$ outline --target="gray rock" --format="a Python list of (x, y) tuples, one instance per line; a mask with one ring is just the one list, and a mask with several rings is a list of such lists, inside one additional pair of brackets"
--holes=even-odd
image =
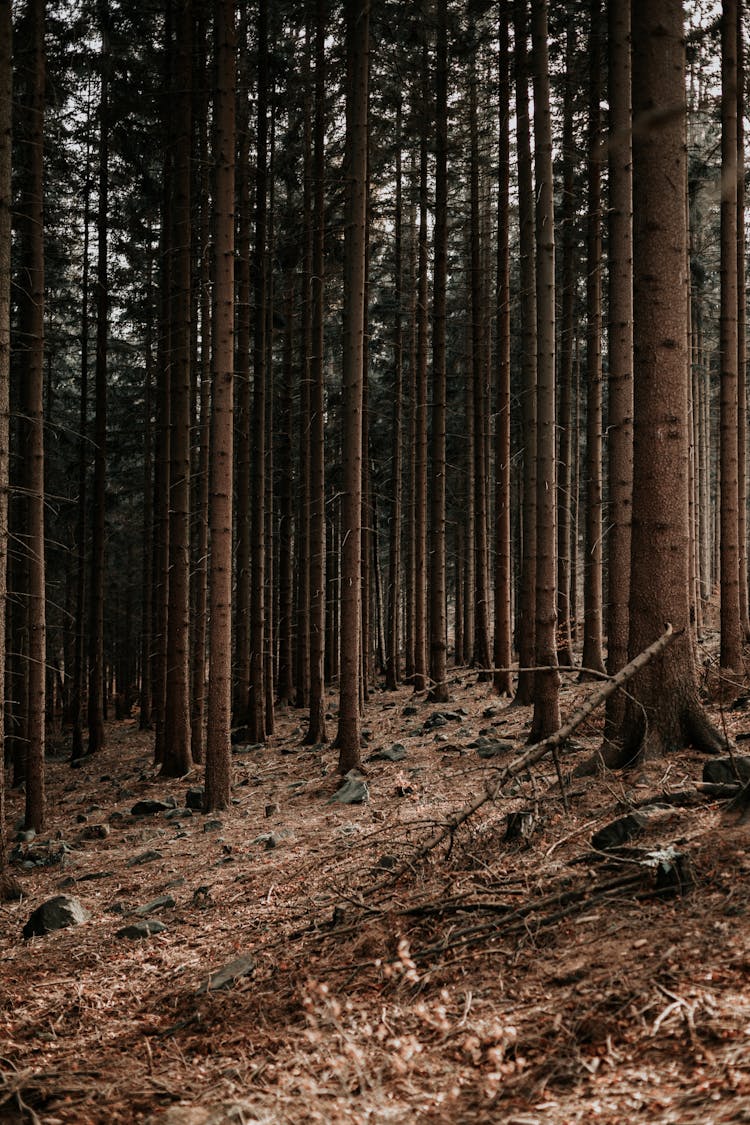
[(617, 847), (644, 832), (652, 821), (658, 819), (659, 815), (671, 811), (668, 807), (654, 804), (635, 810), (605, 826), (594, 834), (591, 841), (593, 847), (599, 850), (605, 850)]
[(217, 831), (223, 829), (223, 824), (221, 820), (215, 819), (211, 819), (204, 822), (203, 831), (206, 833), (213, 831)]
[(512, 753), (515, 749), (515, 745), (512, 741), (506, 740), (494, 740), (486, 738), (479, 738), (475, 746), (477, 753), (481, 758), (486, 759), (492, 758)]
[(148, 850), (128, 860), (127, 865), (129, 867), (145, 864), (163, 858), (163, 855), (160, 851), (152, 849), (153, 850)]
[(347, 773), (345, 782), (326, 803), (358, 804), (369, 800), (369, 789), (367, 783), (362, 777), (357, 770), (352, 770)]
[(175, 808), (168, 811), (165, 815), (165, 819), (172, 821), (176, 820), (189, 818), (193, 816), (193, 810), (186, 807)]
[(386, 870), (392, 870), (396, 868), (398, 864), (398, 857), (390, 854), (384, 854), (379, 857), (375, 866), (377, 869)]
[(132, 912), (139, 917), (146, 917), (150, 914), (161, 909), (171, 908), (175, 906), (175, 900), (169, 895), (160, 895), (149, 903), (139, 906)]
[(82, 838), (88, 840), (99, 840), (107, 838), (111, 831), (109, 825), (102, 823), (87, 825), (82, 832)]
[(391, 746), (377, 751), (368, 757), (368, 761), (383, 761), (398, 762), (404, 760), (407, 756), (407, 751), (404, 745), (400, 743), (396, 743)]
[(120, 938), (139, 939), (146, 938), (154, 934), (162, 932), (166, 930), (166, 926), (158, 920), (152, 919), (127, 925), (117, 930), (115, 936)]
[(750, 757), (734, 755), (733, 762), (730, 757), (714, 758), (705, 762), (703, 770), (703, 781), (712, 783), (729, 784), (736, 783), (738, 779), (737, 774), (739, 774), (739, 781), (743, 783), (750, 780)]
[(406, 717), (414, 716), (418, 714), (418, 708), (412, 705), (408, 705), (403, 708), (402, 713), (403, 716)]
[(199, 993), (214, 991), (228, 987), (240, 978), (251, 974), (255, 966), (253, 958), (247, 955), (243, 955), (228, 963), (224, 967), (209, 975), (206, 981), (202, 983), (198, 990)]
[(24, 937), (28, 938), (35, 935), (43, 935), (53, 931), (72, 926), (78, 925), (88, 920), (90, 916), (77, 899), (64, 895), (59, 895), (45, 902), (32, 913), (23, 930)]
[(36, 835), (36, 831), (32, 828), (32, 829), (18, 831), (16, 835), (16, 841), (23, 843), (29, 843), (35, 839)]
[(155, 815), (176, 807), (176, 802), (174, 798), (169, 798), (165, 801), (152, 799), (140, 800), (130, 810), (132, 815), (139, 816)]

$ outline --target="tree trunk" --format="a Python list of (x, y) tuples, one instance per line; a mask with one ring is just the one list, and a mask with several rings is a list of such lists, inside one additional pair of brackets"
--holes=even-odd
[(402, 128), (401, 105), (399, 100), (396, 110), (396, 147), (394, 237), (394, 321), (393, 354), (394, 379), (393, 396), (391, 500), (389, 538), (389, 555), (386, 644), (386, 689), (395, 691), (400, 681), (400, 646), (401, 576), (403, 457), (402, 426), (403, 404), (403, 371), (402, 264)]
[[(613, 676), (627, 661), (632, 483), (632, 394), (633, 327), (632, 320), (632, 154), (631, 129), (630, 0), (608, 0), (609, 132), (609, 294), (608, 457), (609, 495), (607, 554), (608, 594), (607, 636), (607, 672)], [(624, 696), (619, 692), (607, 699), (605, 736), (610, 737), (620, 730), (624, 713)]]
[(601, 341), (602, 331), (601, 289), (602, 259), (601, 210), (601, 97), (600, 0), (590, 0), (589, 73), (589, 111), (587, 174), (588, 192), (586, 286), (587, 327), (586, 334), (586, 496), (583, 647), (581, 676), (584, 680), (589, 672), (604, 673), (602, 650), (603, 635), (602, 462), (602, 363)]
[(430, 620), (430, 699), (435, 702), (446, 702), (449, 698), (447, 678), (446, 565), (446, 308), (448, 211), (447, 206), (448, 80), (447, 0), (437, 0), (437, 46), (435, 88), (435, 195), (432, 343), (433, 352), (432, 403), (430, 525), (430, 570), (429, 574)]
[[(12, 62), (12, 33), (11, 0), (0, 0), (0, 527), (8, 527), (9, 489), (9, 428), (10, 346), (11, 248)], [(5, 815), (5, 756), (6, 680), (5, 667), (7, 588), (8, 538), (5, 534), (0, 539), (0, 662), (0, 879), (6, 871)]]
[(326, 588), (325, 453), (325, 288), (324, 279), (325, 257), (325, 62), (326, 0), (316, 0), (315, 71), (314, 170), (314, 214), (312, 280), (312, 329), (313, 347), (311, 360), (310, 417), (311, 506), (310, 513), (310, 717), (305, 742), (312, 745), (326, 742), (324, 673)]
[(345, 0), (348, 72), (345, 160), (346, 209), (345, 219), (342, 407), (343, 437), (342, 466), (342, 574), (340, 645), (340, 698), (337, 743), (339, 750), (339, 773), (361, 766), (360, 743), (359, 685), (361, 646), (360, 612), (361, 566), (363, 357), (365, 270), (367, 234), (366, 223), (368, 139), (369, 1)]
[(209, 621), (210, 660), (209, 664), (205, 788), (205, 810), (226, 809), (230, 803), (231, 762), (230, 741), (231, 703), (231, 654), (233, 422), (234, 319), (235, 71), (236, 42), (233, 0), (215, 0), (215, 29), (216, 81), (214, 103), (213, 265), (214, 291), (212, 325), (212, 386), (208, 516), (210, 521)]
[[(689, 743), (708, 752), (720, 749), (723, 739), (707, 720), (698, 699), (689, 616), (688, 565), (688, 513), (687, 324), (686, 123), (684, 30), (682, 0), (667, 0), (656, 8), (650, 0), (633, 0), (632, 35), (633, 85), (634, 338), (634, 470), (629, 645), (631, 658), (652, 643), (669, 621), (680, 636), (663, 655), (633, 679), (624, 722), (622, 763), (639, 756), (656, 757)], [(654, 113), (654, 107), (669, 107), (669, 114)]]
[(532, 0), (532, 24), (536, 206), (537, 409), (537, 551), (535, 607), (535, 656), (538, 667), (534, 684), (534, 713), (530, 741), (542, 741), (560, 727), (559, 694), (560, 677), (557, 671), (556, 604), (555, 371), (555, 281), (554, 206), (547, 14), (547, 0)]
[(750, 640), (750, 619), (748, 603), (747, 508), (747, 380), (745, 228), (745, 164), (744, 141), (745, 73), (745, 51), (743, 17), (743, 0), (735, 0), (736, 12), (737, 104), (737, 231), (738, 299), (737, 327), (738, 331), (738, 519), (741, 630), (744, 641)]
[(502, 0), (500, 11), (498, 178), (498, 219), (496, 317), (497, 322), (495, 400), (495, 507), (494, 664), (493, 686), (497, 694), (510, 696), (512, 692), (512, 674), (510, 670), (512, 659), (511, 585), (512, 579), (511, 552), (511, 344), (509, 228), (510, 224), (510, 151), (509, 122), (510, 110), (508, 0)]
[(515, 0), (513, 17), (515, 38), (517, 144), (519, 195), (522, 375), (523, 504), (522, 515), (522, 551), (517, 629), (520, 667), (514, 702), (520, 705), (533, 703), (534, 674), (524, 670), (533, 666), (535, 658), (535, 609), (537, 534), (536, 432), (537, 361), (536, 352), (536, 297), (534, 223), (534, 193), (531, 158), (528, 86), (527, 35), (525, 0)]
[(427, 459), (428, 446), (427, 397), (428, 301), (428, 163), (427, 134), (429, 126), (427, 89), (428, 83), (428, 54), (426, 40), (422, 48), (420, 161), (417, 308), (417, 336), (415, 382), (415, 434), (414, 457), (415, 466), (414, 511), (414, 693), (421, 692), (427, 688)]
[(171, 286), (170, 447), (169, 587), (167, 633), (167, 663), (163, 758), (160, 770), (165, 777), (180, 777), (191, 769), (189, 677), (190, 657), (189, 635), (190, 511), (190, 411), (191, 389), (190, 371), (191, 335), (191, 155), (192, 25), (192, 0), (187, 0), (180, 9), (176, 32), (175, 86), (178, 100), (174, 118), (173, 241)]

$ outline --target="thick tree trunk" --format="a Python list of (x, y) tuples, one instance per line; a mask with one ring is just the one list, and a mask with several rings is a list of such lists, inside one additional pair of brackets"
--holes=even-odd
[[(632, 483), (632, 362), (633, 358), (632, 289), (632, 190), (630, 0), (608, 0), (609, 132), (609, 311), (608, 440), (609, 503), (607, 550), (608, 595), (607, 632), (607, 672), (613, 676), (627, 661)], [(605, 736), (610, 737), (620, 730), (624, 712), (624, 696), (620, 692), (607, 699)]]
[(743, 0), (735, 0), (736, 13), (737, 97), (737, 226), (738, 314), (737, 318), (738, 340), (738, 520), (741, 630), (744, 641), (750, 640), (750, 629), (748, 576), (747, 528), (747, 340), (745, 225), (745, 125), (744, 120), (745, 98), (745, 46), (743, 20)]
[(394, 229), (394, 308), (393, 351), (394, 382), (393, 393), (391, 497), (386, 642), (386, 689), (395, 690), (400, 682), (401, 670), (400, 648), (401, 578), (403, 455), (402, 428), (403, 404), (403, 321), (401, 305), (402, 301), (402, 225), (403, 221), (402, 130), (401, 102), (396, 107), (396, 169)]
[(428, 61), (426, 42), (422, 49), (421, 100), (422, 125), (420, 143), (418, 266), (417, 303), (417, 338), (415, 380), (414, 511), (414, 677), (413, 684), (415, 693), (427, 689), (427, 460), (428, 444), (427, 399), (428, 300), (428, 165), (427, 136), (429, 116), (427, 107)]
[[(703, 750), (716, 751), (724, 742), (707, 719), (699, 703), (689, 622), (688, 559), (687, 262), (684, 34), (682, 0), (667, 0), (656, 8), (650, 0), (633, 0), (632, 36), (633, 80), (634, 341), (634, 471), (629, 646), (631, 658), (651, 644), (669, 621), (680, 635), (667, 651), (633, 680), (624, 722), (622, 763), (640, 755), (657, 756), (690, 743)], [(668, 107), (669, 112), (654, 114), (654, 107)]]

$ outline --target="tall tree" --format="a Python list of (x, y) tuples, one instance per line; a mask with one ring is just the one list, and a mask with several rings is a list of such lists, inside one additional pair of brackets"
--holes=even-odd
[(190, 463), (191, 349), (191, 180), (192, 2), (180, 6), (176, 25), (175, 86), (177, 105), (173, 120), (174, 160), (172, 217), (173, 234), (170, 315), (171, 341), (170, 359), (170, 455), (169, 584), (167, 633), (167, 662), (163, 760), (160, 768), (165, 776), (183, 776), (191, 767), (189, 684)]
[(737, 21), (736, 0), (723, 0), (721, 20), (721, 115), (722, 131), (720, 251), (720, 361), (721, 365), (720, 416), (720, 569), (721, 617), (720, 662), (722, 668), (738, 673), (742, 668), (742, 642), (740, 608), (740, 569), (738, 463), (738, 343), (737, 324), (738, 302), (737, 223)]
[(310, 719), (305, 741), (309, 744), (326, 743), (324, 676), (326, 591), (325, 447), (325, 285), (324, 281), (325, 243), (325, 64), (326, 0), (317, 0), (315, 42), (315, 96), (313, 173), (314, 185), (314, 214), (312, 276), (312, 326), (313, 348), (311, 359), (310, 404), (310, 422), (311, 502), (309, 532), (310, 585)]
[(230, 801), (231, 760), (230, 745), (231, 698), (232, 494), (233, 462), (234, 296), (235, 96), (236, 41), (233, 0), (216, 0), (214, 8), (215, 30), (214, 173), (213, 196), (213, 265), (214, 287), (212, 326), (212, 374), (209, 507), (211, 553), (209, 574), (210, 636), (205, 791), (206, 810), (227, 808)]
[[(630, 0), (608, 0), (609, 180), (608, 373), (608, 471), (609, 495), (607, 551), (608, 594), (607, 633), (607, 671), (613, 675), (627, 662), (628, 598), (630, 579), (630, 527), (633, 470), (632, 459), (632, 192)], [(615, 733), (620, 728), (624, 711), (624, 695), (617, 693), (607, 701), (606, 734)]]
[(23, 383), (22, 408), (25, 417), (23, 458), (26, 501), (26, 525), (22, 543), (26, 552), (27, 598), (27, 736), (25, 825), (39, 832), (44, 827), (45, 808), (46, 636), (44, 465), (44, 419), (43, 412), (45, 329), (44, 188), (44, 119), (46, 64), (45, 41), (45, 0), (30, 0), (25, 30), (28, 36), (29, 64), (28, 91), (24, 106), (24, 181), (20, 203), (21, 218), (22, 264), (20, 283), (20, 345)]
[(532, 740), (541, 741), (560, 727), (556, 634), (556, 607), (555, 370), (555, 283), (554, 198), (549, 69), (547, 0), (532, 0), (532, 24), (536, 205), (537, 415), (537, 537), (535, 653), (538, 670), (535, 677)]
[(89, 633), (88, 737), (88, 754), (100, 751), (105, 746), (104, 715), (104, 623), (107, 409), (109, 295), (108, 288), (109, 160), (109, 35), (109, 10), (107, 0), (100, 0), (99, 15), (101, 41), (100, 64), (101, 74), (97, 228), (97, 264), (95, 290), (97, 322), (95, 371), (94, 464), (92, 507)]
[(6, 863), (4, 826), (5, 821), (5, 657), (8, 541), (9, 429), (10, 343), (11, 213), (12, 119), (12, 23), (11, 0), (0, 0), (0, 533), (0, 640), (0, 763), (0, 880), (4, 874)]
[(631, 658), (650, 644), (670, 621), (678, 636), (662, 657), (650, 664), (633, 681), (623, 726), (623, 762), (640, 755), (654, 758), (690, 742), (698, 748), (715, 752), (723, 742), (704, 714), (698, 698), (689, 615), (688, 564), (688, 428), (687, 405), (688, 356), (687, 341), (688, 289), (687, 281), (685, 44), (682, 0), (666, 0), (657, 7), (649, 0), (632, 0), (633, 117), (634, 309), (634, 459), (629, 644)]
[(588, 191), (586, 285), (587, 328), (586, 333), (586, 504), (585, 536), (583, 672), (604, 672), (602, 653), (603, 629), (602, 467), (602, 302), (601, 139), (601, 0), (590, 0), (589, 70), (589, 115), (587, 169)]
[(266, 247), (267, 237), (269, 65), (268, 52), (268, 0), (259, 0), (258, 17), (258, 70), (255, 221), (255, 238), (252, 264), (254, 311), (253, 334), (253, 384), (251, 521), (252, 525), (250, 608), (250, 692), (247, 714), (250, 739), (256, 743), (264, 742), (267, 734), (265, 689), (266, 663), (266, 499), (267, 465), (266, 422), (267, 400), (267, 270)]
[(364, 302), (365, 289), (368, 133), (369, 24), (370, 0), (345, 0), (348, 77), (346, 113), (345, 177), (346, 199), (344, 263), (342, 410), (342, 529), (340, 659), (340, 701), (337, 739), (340, 773), (360, 766), (360, 630), (362, 471), (362, 433)]
[(396, 106), (396, 143), (394, 241), (394, 313), (393, 336), (393, 367), (394, 371), (391, 500), (387, 613), (386, 674), (386, 688), (394, 691), (399, 684), (401, 667), (400, 650), (401, 581), (403, 454), (402, 426), (403, 408), (403, 323), (402, 306), (403, 266), (403, 153), (401, 100)]
[(746, 337), (747, 325), (745, 228), (745, 126), (744, 122), (745, 102), (745, 49), (743, 0), (736, 0), (737, 112), (737, 255), (738, 277), (738, 466), (738, 519), (741, 630), (744, 640), (750, 640), (747, 540), (747, 343)]
[(430, 610), (429, 617), (430, 639), (430, 698), (436, 702), (448, 701), (447, 666), (446, 580), (446, 304), (448, 215), (447, 211), (448, 81), (447, 0), (437, 0), (437, 40), (435, 82), (435, 199), (432, 345), (433, 352), (432, 395), (430, 526)]
[(416, 349), (414, 379), (414, 423), (415, 427), (413, 512), (414, 528), (414, 692), (422, 692), (427, 686), (427, 487), (428, 427), (427, 404), (428, 326), (428, 185), (428, 146), (427, 141), (429, 113), (428, 87), (429, 83), (429, 57), (426, 37), (422, 45), (421, 77), (421, 125), (419, 149), (419, 209), (418, 264), (416, 303)]
[(537, 503), (536, 468), (536, 299), (533, 186), (528, 91), (527, 23), (525, 0), (514, 0), (513, 12), (515, 65), (516, 127), (519, 188), (519, 202), (521, 335), (523, 476), (521, 570), (517, 620), (519, 656), (521, 665), (516, 688), (515, 703), (520, 705), (533, 703), (533, 672), (526, 670), (533, 666), (535, 658), (535, 619)]
[(510, 695), (512, 690), (512, 675), (510, 669), (512, 657), (511, 573), (511, 327), (510, 304), (510, 146), (509, 123), (510, 113), (508, 0), (501, 1), (499, 19), (499, 125), (498, 148), (498, 205), (496, 324), (495, 475), (495, 572), (494, 599), (495, 605), (494, 628), (494, 690), (501, 695)]

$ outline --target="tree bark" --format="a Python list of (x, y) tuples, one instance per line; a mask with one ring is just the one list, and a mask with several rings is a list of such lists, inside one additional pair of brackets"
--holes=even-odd
[(361, 588), (362, 444), (363, 355), (366, 242), (369, 48), (370, 1), (345, 0), (349, 78), (347, 97), (345, 160), (346, 211), (345, 218), (342, 406), (343, 436), (342, 461), (342, 574), (340, 645), (340, 698), (337, 743), (339, 750), (339, 773), (361, 767), (360, 742), (359, 682), (361, 663), (360, 593)]
[[(8, 528), (9, 488), (9, 424), (10, 406), (9, 399), (10, 377), (11, 220), (12, 114), (12, 25), (11, 0), (0, 0), (0, 527)], [(5, 722), (6, 712), (5, 696), (6, 673), (5, 669), (8, 539), (6, 534), (0, 537), (0, 661), (0, 879), (6, 870), (5, 812)]]

